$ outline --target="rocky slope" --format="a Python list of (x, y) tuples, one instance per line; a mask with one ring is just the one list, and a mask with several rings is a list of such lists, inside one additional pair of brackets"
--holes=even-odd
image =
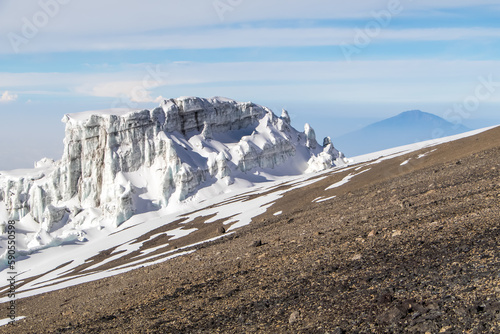
[[(329, 200), (319, 202), (317, 196), (325, 196), (325, 188), (344, 179), (352, 170), (332, 174), (309, 186), (296, 189), (279, 200), (252, 224), (217, 241), (196, 247), (196, 252), (156, 265), (121, 275), (18, 301), (18, 313), (30, 316), (10, 327), (0, 328), (4, 333), (123, 333), (127, 332), (160, 333), (498, 333), (500, 329), (500, 263), (498, 259), (500, 227), (499, 215), (500, 173), (498, 158), (500, 151), (500, 128), (479, 135), (438, 146), (433, 150), (425, 149), (374, 164), (354, 166), (361, 172), (348, 183), (328, 191)], [(279, 217), (272, 214), (278, 210), (284, 212)]]
[[(66, 124), (65, 147), (62, 159), (57, 162), (46, 159), (38, 162), (34, 170), (6, 172), (0, 173), (0, 220), (24, 220), (32, 226), (39, 226), (20, 250), (28, 252), (74, 240), (85, 240), (85, 228), (101, 224), (117, 226), (135, 214), (163, 208), (183, 200), (202, 188), (219, 183), (223, 189), (238, 179), (247, 179), (254, 171), (263, 171), (271, 175), (275, 173), (297, 174), (321, 170), (344, 162), (343, 155), (335, 149), (329, 139), (325, 139), (323, 147), (317, 144), (313, 128), (306, 124), (304, 133), (291, 127), (289, 115), (285, 110), (279, 118), (271, 110), (253, 103), (242, 103), (223, 98), (204, 99), (193, 97), (164, 100), (155, 110), (106, 110), (66, 115), (63, 120)], [(287, 162), (288, 168), (275, 169)]]

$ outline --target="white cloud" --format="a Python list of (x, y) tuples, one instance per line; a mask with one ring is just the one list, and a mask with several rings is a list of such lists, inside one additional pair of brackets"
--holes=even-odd
[[(127, 99), (132, 102), (140, 103), (149, 102), (154, 102), (160, 98), (153, 98), (151, 94), (153, 89), (166, 85), (169, 78), (169, 73), (165, 70), (165, 66), (146, 64), (148, 65), (136, 66), (138, 65), (125, 66), (126, 70), (120, 73), (108, 74), (104, 81), (102, 76), (88, 79), (85, 83), (74, 88), (74, 92), (99, 97), (111, 97), (123, 99)], [(142, 80), (124, 80), (127, 76), (128, 70), (128, 78), (137, 78), (142, 76)]]
[[(245, 23), (269, 20), (359, 18), (369, 17), (371, 11), (386, 9), (393, 0), (349, 1), (337, 0), (313, 0), (309, 1), (299, 0), (244, 0), (238, 1), (218, 0), (230, 6), (221, 16), (216, 7), (217, 1), (195, 0), (174, 1), (154, 0), (143, 1), (129, 0), (102, 0), (72, 1), (53, 8), (49, 20), (42, 29), (48, 32), (63, 32), (73, 35), (99, 34), (104, 35), (109, 34), (113, 35), (139, 33), (164, 29), (197, 27), (218, 25), (222, 23)], [(23, 16), (30, 21), (36, 13), (49, 11), (41, 6), (39, 2), (58, 2), (57, 0), (51, 1), (26, 0), (21, 2), (16, 0), (2, 0), (1, 22), (0, 33), (21, 30)], [(438, 2), (434, 0), (398, 0), (404, 10), (404, 14), (409, 15), (421, 10), (472, 7), (498, 5), (498, 0), (442, 0)]]
[(75, 91), (81, 94), (99, 97), (108, 97), (126, 99), (132, 102), (136, 102), (140, 103), (145, 102), (154, 102), (156, 99), (152, 97), (150, 90), (144, 87), (140, 81), (112, 81), (108, 82), (104, 82), (93, 84), (86, 84), (76, 87)]
[[(121, 104), (131, 104), (161, 101), (163, 95), (168, 98), (184, 95), (194, 95), (205, 96), (219, 95), (254, 101), (265, 100), (340, 101), (352, 103), (376, 101), (381, 103), (408, 102), (446, 102), (459, 101), (473, 92), (480, 77), (493, 77), (495, 91), (488, 102), (500, 102), (500, 61), (434, 60), (411, 59), (401, 60), (354, 61), (349, 63), (344, 61), (253, 62), (209, 63), (186, 62), (157, 66), (152, 64), (126, 65), (107, 73), (0, 73), (0, 89), (12, 91), (35, 99), (36, 95), (55, 98), (65, 94), (74, 99), (97, 97), (110, 100), (119, 100)], [(161, 74), (153, 81), (148, 69), (160, 68), (157, 73)]]
[[(324, 0), (305, 1), (301, 0), (269, 0), (235, 1), (219, 0), (229, 5), (230, 9), (224, 12), (221, 19), (221, 13), (216, 8), (217, 1), (195, 0), (175, 1), (151, 0), (139, 2), (135, 0), (110, 0), (104, 1), (88, 0), (86, 1), (71, 1), (67, 4), (58, 6), (57, 10), (53, 10), (54, 14), (44, 26), (43, 30), (48, 33), (65, 33), (74, 36), (97, 35), (113, 35), (141, 33), (148, 31), (157, 31), (163, 29), (185, 28), (218, 25), (224, 23), (244, 23), (267, 20), (309, 19), (361, 17), (373, 9), (387, 7), (385, 0), (379, 0), (361, 3), (360, 1), (352, 2)], [(0, 16), (1, 23), (0, 33), (5, 34), (9, 32), (21, 31), (23, 23), (23, 17), (33, 22), (33, 16), (40, 12), (48, 11), (39, 5), (39, 1), (28, 1), (2, 0), (3, 6)]]
[[(33, 16), (44, 11), (37, 1), (6, 1), (0, 15), (0, 35), (7, 36), (13, 32), (24, 40), (10, 43), (8, 38), (0, 39), (0, 53), (13, 54), (17, 48), (22, 52), (53, 52), (99, 50), (192, 49), (206, 49), (236, 47), (265, 47), (327, 45), (337, 45), (346, 40), (351, 40), (355, 34), (354, 29), (344, 28), (312, 28), (306, 23), (303, 28), (285, 29), (282, 24), (291, 20), (350, 19), (373, 20), (372, 13), (387, 10), (390, 0), (361, 1), (301, 0), (252, 0), (228, 2), (234, 4), (224, 15), (222, 22), (213, 5), (215, 1), (197, 0), (175, 1), (152, 0), (140, 2), (129, 0), (90, 1), (73, 1), (60, 6), (53, 16), (47, 15), (48, 20), (43, 26), (35, 27), (36, 33), (26, 28), (26, 22), (34, 22)], [(499, 36), (499, 29), (426, 29), (390, 30), (390, 25), (381, 39), (404, 39), (406, 35), (409, 40), (449, 40)], [(403, 11), (396, 16), (427, 17), (431, 12), (439, 16), (442, 8), (453, 9), (470, 6), (487, 11), (489, 5), (498, 5), (496, 0), (421, 1), (399, 0)], [(26, 29), (34, 36), (25, 37)], [(257, 28), (264, 23), (266, 28)]]
[[(148, 71), (140, 71), (134, 66), (126, 66), (114, 73), (62, 73), (33, 73), (29, 74), (9, 73), (0, 73), (0, 87), (15, 86), (18, 93), (29, 94), (23, 89), (29, 89), (30, 95), (43, 94), (48, 96), (71, 92), (75, 98), (90, 96), (108, 98), (119, 98), (124, 101), (139, 102), (159, 102), (159, 95), (174, 97), (181, 95), (225, 95), (231, 97), (241, 96), (240, 90), (251, 100), (270, 99), (273, 94), (278, 94), (286, 100), (294, 99), (363, 102), (374, 101), (385, 102), (404, 101), (454, 101), (471, 92), (477, 84), (478, 76), (487, 77), (491, 74), (496, 86), (500, 86), (500, 61), (430, 60), (381, 60), (379, 61), (354, 61), (350, 63), (343, 61), (321, 62), (245, 62), (223, 63), (188, 63), (164, 65), (163, 71), (169, 75), (163, 80), (152, 81), (136, 79), (147, 77)], [(491, 97), (491, 101), (500, 101), (500, 87), (497, 92)], [(41, 83), (41, 87), (33, 86), (35, 81)], [(47, 91), (44, 87), (51, 87), (52, 91)]]
[[(342, 43), (352, 43), (363, 26), (358, 29), (352, 28), (249, 28), (227, 29), (208, 29), (173, 33), (167, 32), (153, 34), (149, 33), (116, 36), (112, 35), (105, 35), (93, 38), (73, 36), (63, 36), (43, 35), (34, 43), (27, 44), (23, 52), (58, 52), (91, 50), (96, 51), (123, 50), (153, 50), (176, 49), (211, 49), (261, 47), (296, 47), (319, 46), (336, 46)], [(481, 38), (500, 39), (500, 28), (436, 28), (414, 29), (396, 29), (385, 28), (369, 39), (375, 43), (388, 40), (393, 41), (440, 41), (469, 40), (473, 41)], [(0, 48), (0, 53), (13, 53), (14, 49), (10, 47)]]
[(152, 101), (152, 102), (159, 103), (163, 101), (164, 100), (166, 100), (164, 97), (160, 95), (161, 96), (159, 96)]
[(0, 102), (12, 102), (17, 100), (18, 99), (18, 95), (14, 93), (10, 93), (9, 91), (5, 91), (0, 98)]

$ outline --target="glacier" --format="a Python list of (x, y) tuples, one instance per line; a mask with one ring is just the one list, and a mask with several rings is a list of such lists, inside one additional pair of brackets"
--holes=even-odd
[(306, 123), (303, 133), (293, 128), (287, 111), (283, 110), (280, 117), (267, 108), (250, 102), (240, 102), (220, 97), (208, 98), (182, 97), (163, 101), (160, 106), (152, 110), (113, 109), (66, 114), (62, 120), (65, 124), (64, 152), (60, 161), (45, 158), (36, 163), (34, 169), (0, 172), (0, 226), (3, 230), (8, 220), (20, 221), (24, 229), (34, 231), (18, 242), (20, 252), (29, 252), (77, 240), (85, 241), (85, 228), (104, 226), (116, 227), (137, 214), (172, 207), (196, 194), (201, 188), (212, 187), (222, 192), (238, 180), (244, 180), (250, 184), (272, 180), (273, 176), (296, 175), (321, 171), (347, 162), (343, 154), (336, 149), (328, 137), (319, 146), (313, 129)]

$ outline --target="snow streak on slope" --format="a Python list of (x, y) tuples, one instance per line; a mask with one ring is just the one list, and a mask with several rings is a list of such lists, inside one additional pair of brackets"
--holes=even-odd
[[(269, 210), (274, 213), (273, 204), (291, 190), (307, 186), (338, 173), (356, 173), (343, 183), (347, 183), (361, 173), (386, 159), (419, 150), (431, 146), (479, 133), (479, 130), (464, 135), (408, 146), (353, 159), (357, 164), (339, 167), (319, 173), (296, 176), (277, 177), (275, 181), (261, 183), (249, 188), (247, 180), (236, 179), (233, 187), (225, 188), (225, 193), (215, 194), (214, 188), (208, 187), (200, 190), (197, 194), (178, 204), (175, 208), (168, 208), (136, 215), (117, 228), (107, 227), (94, 227), (86, 230), (88, 242), (75, 242), (24, 255), (19, 258), (18, 297), (21, 298), (78, 284), (125, 272), (136, 268), (161, 262), (194, 251), (193, 246), (222, 236), (209, 237), (202, 235), (192, 239), (200, 229), (211, 224), (222, 223), (230, 233), (239, 227), (249, 224), (253, 218)], [(335, 201), (335, 197), (325, 188), (325, 195), (317, 198), (316, 203), (324, 200)], [(172, 248), (169, 244), (181, 240), (186, 240), (184, 247)], [(254, 176), (262, 176), (263, 172), (254, 172)], [(3, 287), (0, 292), (4, 294), (8, 287)], [(286, 208), (280, 214), (287, 215)], [(4, 302), (8, 300), (5, 296), (0, 301)]]
[(356, 163), (360, 163), (376, 159), (379, 159), (379, 162), (409, 153), (418, 150), (428, 147), (433, 147), (433, 146), (445, 143), (472, 136), (491, 129), (498, 126), (493, 126), (485, 128), (471, 131), (460, 134), (442, 138), (425, 141), (384, 150), (362, 155), (351, 158), (348, 159), (350, 164)]
[[(329, 139), (325, 138), (323, 147), (317, 143), (314, 131), (307, 123), (302, 133), (293, 128), (288, 114), (284, 109), (280, 118), (267, 108), (251, 103), (242, 103), (224, 98), (205, 99), (193, 97), (164, 100), (155, 110), (135, 110), (113, 109), (65, 115), (63, 120), (66, 124), (65, 149), (61, 161), (56, 162), (46, 159), (38, 162), (33, 170), (19, 170), (0, 173), (0, 226), (5, 227), (6, 220), (16, 220), (19, 239), (16, 245), (19, 255), (25, 255), (66, 244), (78, 244), (91, 241), (102, 234), (94, 231), (104, 229), (111, 232), (134, 216), (154, 211), (176, 213), (184, 202), (190, 203), (201, 190), (208, 189), (207, 198), (236, 189), (247, 188), (256, 184), (274, 180), (278, 177), (318, 171), (345, 163), (343, 155), (335, 149)], [(3, 235), (0, 240), (0, 270), (6, 267), (6, 239)], [(179, 229), (169, 232), (179, 237), (195, 232), (194, 228), (190, 230)], [(133, 248), (119, 250), (126, 253), (134, 251)]]
[[(296, 187), (306, 186), (318, 180), (317, 175), (308, 175), (283, 178), (251, 189), (234, 187), (225, 194), (213, 197), (209, 196), (210, 189), (202, 190), (192, 200), (179, 204), (173, 214), (167, 209), (136, 215), (116, 229), (107, 228), (101, 229), (97, 228), (86, 230), (89, 240), (85, 242), (77, 242), (47, 249), (21, 257), (17, 267), (21, 273), (18, 277), (19, 288), (16, 295), (21, 298), (125, 272), (143, 266), (152, 265), (189, 252), (196, 243), (175, 249), (168, 248), (170, 242), (178, 238), (188, 237), (192, 233), (196, 232), (196, 228), (188, 227), (195, 220), (203, 217), (203, 225), (223, 221), (228, 232), (250, 223), (252, 218), (263, 213), (286, 192)], [(148, 242), (164, 234), (171, 237), (162, 244), (152, 247), (148, 247)], [(166, 226), (165, 231), (151, 234), (150, 232)], [(100, 253), (108, 253), (105, 259), (97, 260)], [(5, 286), (0, 293), (7, 291)], [(201, 242), (213, 240), (213, 238)]]

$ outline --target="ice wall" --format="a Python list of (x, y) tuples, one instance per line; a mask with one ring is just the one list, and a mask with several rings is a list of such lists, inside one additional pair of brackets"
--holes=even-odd
[(0, 175), (0, 202), (9, 218), (16, 219), (29, 215), (49, 233), (54, 224), (81, 222), (84, 210), (98, 210), (102, 220), (118, 225), (140, 210), (149, 210), (168, 206), (170, 202), (180, 201), (193, 194), (201, 187), (220, 182), (230, 185), (236, 176), (243, 178), (254, 170), (263, 169), (284, 173), (280, 166), (286, 165), (290, 173), (300, 173), (321, 170), (343, 162), (343, 157), (328, 140), (324, 148), (317, 144), (313, 129), (307, 124), (303, 133), (291, 127), (289, 114), (285, 110), (279, 118), (271, 110), (253, 103), (242, 103), (223, 98), (206, 99), (193, 97), (164, 100), (159, 107), (153, 110), (105, 110), (65, 115), (62, 121), (66, 123), (63, 158), (56, 162), (46, 159), (40, 162), (34, 170), (5, 172)]

